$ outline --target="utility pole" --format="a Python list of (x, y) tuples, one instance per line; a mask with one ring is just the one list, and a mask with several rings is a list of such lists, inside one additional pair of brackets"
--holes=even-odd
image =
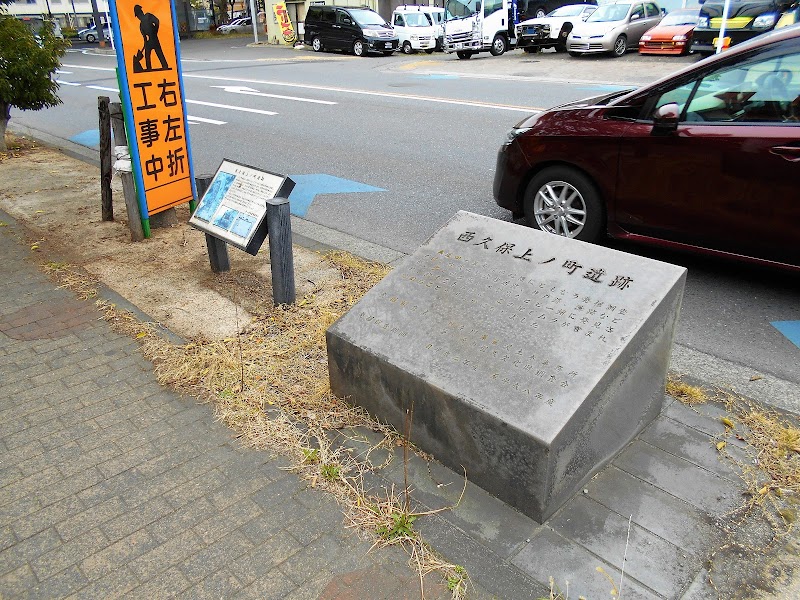
[(101, 22), (100, 18), (100, 14), (97, 3), (97, 0), (91, 0), (92, 9), (93, 13), (93, 17), (96, 29), (98, 33), (99, 46), (102, 48), (105, 48), (105, 37), (104, 32), (105, 28)]

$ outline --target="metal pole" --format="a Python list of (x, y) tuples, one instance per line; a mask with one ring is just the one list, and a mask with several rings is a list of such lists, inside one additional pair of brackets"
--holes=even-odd
[(294, 273), (290, 210), (289, 200), (285, 198), (267, 199), (267, 229), (269, 242), (273, 296), (273, 304), (277, 306), (283, 304), (293, 304), (296, 299), (295, 277)]
[(717, 41), (717, 45), (716, 52), (718, 54), (722, 52), (724, 44), (724, 40), (726, 31), (726, 27), (729, 14), (730, 4), (730, 0), (725, 0), (723, 12), (722, 21)]
[(258, 34), (257, 14), (255, 8), (255, 0), (250, 0), (251, 23), (252, 25), (254, 37), (254, 43), (259, 43)]
[(105, 44), (104, 27), (100, 20), (100, 14), (97, 3), (97, 0), (91, 0), (93, 15), (99, 43), (99, 47), (105, 48)]
[(101, 198), (101, 217), (102, 221), (114, 221), (111, 184), (112, 176), (111, 160), (112, 156), (111, 137), (111, 120), (109, 106), (109, 97), (101, 96), (98, 100), (100, 143)]
[[(230, 272), (230, 264), (226, 242), (207, 233), (206, 232), (205, 237), (211, 268), (214, 273)], [(213, 175), (201, 175), (195, 177), (198, 200), (205, 194), (213, 179)]]

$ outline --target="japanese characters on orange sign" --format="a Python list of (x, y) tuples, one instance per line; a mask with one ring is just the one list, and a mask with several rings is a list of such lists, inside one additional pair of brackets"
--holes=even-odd
[(111, 0), (119, 28), (118, 61), (120, 72), (121, 96), (127, 93), (129, 104), (126, 116), (132, 155), (140, 202), (144, 201), (147, 216), (193, 199), (193, 187), (188, 134), (184, 109), (182, 86), (172, 4), (163, 0)]
[(285, 42), (292, 43), (296, 41), (296, 35), (286, 7), (285, 3), (277, 3), (273, 5), (274, 12), (280, 28), (282, 36)]

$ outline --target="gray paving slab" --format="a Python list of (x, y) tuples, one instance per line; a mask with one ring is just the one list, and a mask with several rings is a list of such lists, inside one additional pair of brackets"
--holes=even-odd
[(663, 490), (712, 515), (723, 515), (740, 505), (742, 492), (740, 484), (704, 469), (695, 464), (639, 440), (635, 440), (612, 462), (615, 466)]
[(588, 497), (598, 502), (619, 515), (625, 517), (631, 516), (635, 523), (657, 536), (698, 557), (704, 557), (708, 552), (708, 548), (722, 542), (723, 535), (713, 519), (701, 510), (645, 481), (637, 478), (613, 466), (609, 466), (590, 482), (586, 486)]
[(701, 566), (701, 559), (672, 544), (589, 498), (578, 494), (549, 523), (555, 532), (576, 542), (621, 571), (625, 557), (624, 567), (627, 574), (650, 589), (665, 597), (677, 597), (690, 583)]
[(612, 591), (622, 586), (624, 597), (637, 600), (651, 600), (661, 597), (653, 591), (646, 589), (639, 583), (628, 576), (623, 578), (622, 573), (580, 545), (558, 534), (547, 526), (539, 531), (513, 560), (513, 564), (535, 579), (548, 581), (552, 578), (557, 591), (568, 592), (570, 597), (601, 598), (612, 598)]

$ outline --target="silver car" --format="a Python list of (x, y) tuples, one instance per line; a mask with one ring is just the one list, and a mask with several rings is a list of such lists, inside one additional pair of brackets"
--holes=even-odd
[[(93, 43), (98, 41), (99, 36), (96, 27), (84, 29), (78, 32), (78, 36), (81, 40), (89, 43)], [(105, 41), (111, 39), (110, 27), (104, 26), (103, 31)]]
[(576, 23), (568, 38), (567, 49), (571, 57), (589, 53), (609, 53), (617, 58), (623, 56), (629, 48), (637, 49), (640, 38), (647, 30), (657, 25), (664, 16), (656, 2), (616, 0), (618, 1), (602, 5), (583, 22)]

